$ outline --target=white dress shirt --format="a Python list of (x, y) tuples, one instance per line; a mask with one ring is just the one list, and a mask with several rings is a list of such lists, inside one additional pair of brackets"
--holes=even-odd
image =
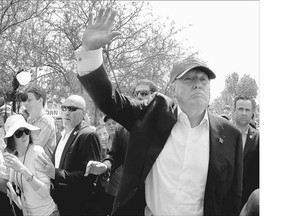
[(198, 126), (191, 128), (189, 120), (186, 114), (178, 107), (178, 119), (172, 130), (170, 135), (162, 151), (156, 160), (145, 181), (145, 196), (147, 205), (154, 215), (182, 215), (197, 216), (203, 215), (204, 197), (206, 183), (208, 170), (209, 154), (209, 124), (207, 112)]
[(56, 149), (55, 156), (55, 168), (59, 168), (59, 166), (62, 154), (65, 146), (73, 130), (72, 128), (71, 130), (67, 132), (64, 129), (61, 133), (62, 136)]

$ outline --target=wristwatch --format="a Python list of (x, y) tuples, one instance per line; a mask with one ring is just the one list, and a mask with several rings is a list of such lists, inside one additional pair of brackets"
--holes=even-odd
[(33, 174), (25, 180), (28, 182), (31, 182), (33, 180), (34, 176), (34, 174)]

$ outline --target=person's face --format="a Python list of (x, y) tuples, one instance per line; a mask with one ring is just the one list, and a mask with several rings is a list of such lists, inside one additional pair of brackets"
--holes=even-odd
[(62, 104), (61, 109), (61, 115), (63, 122), (63, 127), (67, 130), (73, 129), (76, 126), (83, 120), (85, 112), (84, 110), (76, 106), (77, 102), (72, 101), (74, 100), (66, 99), (66, 101)]
[(189, 110), (191, 107), (203, 108), (207, 108), (209, 103), (210, 97), (210, 81), (207, 75), (203, 72), (200, 70), (194, 69), (188, 72), (180, 78), (175, 80), (174, 85), (174, 94), (181, 109), (185, 108), (186, 106)]
[(29, 143), (29, 138), (30, 130), (29, 130), (25, 128), (19, 128), (13, 135), (13, 137), (16, 147), (18, 146), (19, 147), (23, 147), (28, 145)]
[(105, 122), (105, 126), (108, 133), (110, 135), (115, 133), (117, 122), (116, 123), (113, 119), (109, 119)]
[(150, 86), (148, 85), (142, 84), (138, 84), (140, 85), (136, 86), (134, 93), (134, 97), (139, 100), (144, 100), (148, 99), (151, 94)]
[(248, 126), (249, 122), (251, 121), (252, 115), (252, 104), (250, 100), (243, 100), (241, 99), (236, 102), (236, 104), (234, 114), (234, 119), (237, 125), (244, 127)]
[(25, 106), (27, 110), (27, 111), (30, 115), (36, 113), (37, 113), (41, 110), (42, 106), (43, 100), (44, 99), (40, 98), (37, 100), (34, 94), (29, 92), (28, 94), (27, 92), (28, 98), (26, 102), (25, 101)]
[(98, 135), (100, 142), (100, 143), (102, 147), (102, 148), (106, 149), (107, 147), (108, 137), (108, 133), (105, 127), (102, 127), (96, 130), (96, 134)]

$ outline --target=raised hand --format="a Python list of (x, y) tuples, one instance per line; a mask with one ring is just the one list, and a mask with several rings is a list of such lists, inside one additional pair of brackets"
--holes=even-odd
[(92, 23), (92, 14), (89, 14), (89, 20), (87, 28), (83, 34), (82, 45), (83, 50), (87, 51), (91, 50), (95, 50), (100, 48), (111, 42), (113, 38), (121, 34), (122, 33), (114, 31), (112, 33), (111, 31), (114, 21), (116, 14), (117, 13), (109, 8), (106, 10), (103, 8), (101, 8), (98, 15), (95, 23)]
[(11, 168), (16, 171), (21, 173), (26, 169), (27, 169), (23, 163), (18, 159), (18, 157), (10, 153), (6, 152), (5, 151), (3, 155), (5, 160), (4, 165), (9, 168)]
[(99, 175), (106, 172), (107, 168), (108, 167), (104, 164), (100, 162), (96, 161), (89, 161), (86, 167), (86, 170), (84, 176), (88, 176), (90, 174)]

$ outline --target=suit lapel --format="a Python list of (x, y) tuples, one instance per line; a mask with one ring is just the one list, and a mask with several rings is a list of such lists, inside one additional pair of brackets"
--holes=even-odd
[(244, 148), (243, 158), (245, 159), (246, 156), (249, 151), (249, 148), (250, 150), (252, 144), (251, 143), (253, 139), (254, 131), (250, 126), (249, 127), (246, 140)]
[(219, 159), (223, 153), (223, 151), (222, 150), (227, 143), (225, 143), (225, 138), (223, 134), (223, 128), (220, 122), (212, 115), (208, 113), (209, 123), (209, 141), (210, 143), (209, 148), (210, 146), (209, 155), (209, 160), (208, 171), (206, 187), (205, 192), (205, 198), (207, 198), (207, 195), (214, 194), (210, 191), (214, 191), (214, 187), (218, 185), (216, 183), (215, 185), (215, 180), (219, 174), (219, 170), (221, 170), (221, 166), (222, 166), (221, 162)]
[(80, 122), (80, 124), (76, 126), (70, 135), (66, 143), (62, 153), (59, 165), (59, 167), (60, 169), (63, 165), (64, 159), (65, 161), (66, 154), (71, 145), (75, 139), (79, 132), (82, 128)]
[(157, 128), (159, 128), (160, 132), (160, 133), (156, 135), (159, 136), (160, 140), (153, 143), (148, 151), (151, 153), (147, 153), (148, 157), (146, 157), (146, 159), (144, 163), (144, 170), (142, 175), (141, 182), (144, 182), (156, 159), (162, 150), (172, 130), (172, 129), (177, 121), (177, 105), (175, 104), (172, 106), (168, 106), (163, 108), (159, 116), (159, 121), (157, 121)]

